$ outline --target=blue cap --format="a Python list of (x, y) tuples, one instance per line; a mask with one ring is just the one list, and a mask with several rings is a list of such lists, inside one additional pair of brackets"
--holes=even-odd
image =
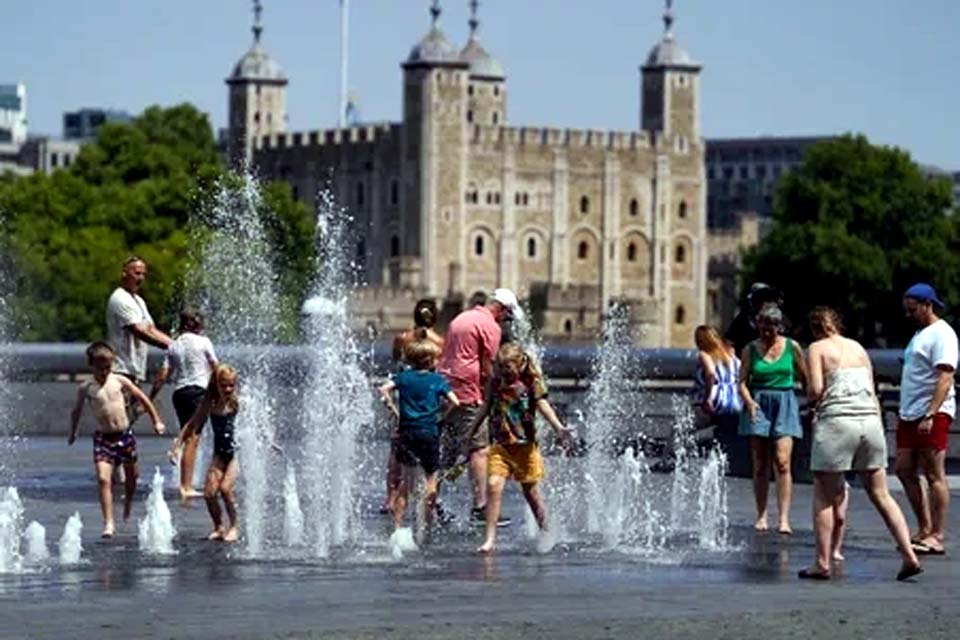
[(909, 298), (924, 302), (930, 302), (939, 308), (944, 308), (945, 304), (938, 296), (935, 290), (931, 285), (924, 283), (917, 283), (908, 288), (904, 294), (904, 298)]

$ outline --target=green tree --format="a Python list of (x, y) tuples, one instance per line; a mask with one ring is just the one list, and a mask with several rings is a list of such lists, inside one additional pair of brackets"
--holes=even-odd
[(904, 150), (871, 145), (864, 136), (846, 136), (819, 143), (809, 150), (801, 167), (785, 175), (777, 189), (773, 227), (767, 237), (746, 257), (742, 278), (743, 282), (762, 281), (778, 285), (785, 293), (787, 315), (800, 322), (815, 305), (830, 305), (842, 313), (849, 333), (871, 346), (902, 344), (909, 331), (900, 306), (902, 293), (911, 283), (924, 280), (934, 285), (948, 300), (960, 305), (960, 268), (958, 219), (950, 213), (951, 197), (949, 182), (928, 179)]
[[(3, 218), (4, 245), (11, 255), (5, 257), (15, 278), (12, 310), (19, 339), (85, 341), (103, 336), (105, 301), (118, 281), (120, 263), (131, 254), (143, 257), (151, 269), (144, 295), (159, 324), (168, 326), (182, 300), (185, 275), (189, 270), (192, 245), (204, 237), (202, 230), (191, 226), (221, 186), (232, 181), (223, 166), (208, 118), (189, 104), (169, 108), (151, 107), (131, 123), (103, 125), (94, 142), (84, 147), (71, 168), (22, 178), (7, 176), (0, 180), (0, 214)], [(283, 288), (286, 316), (293, 320), (312, 267), (313, 220), (307, 207), (293, 199), (287, 185), (263, 185), (265, 209)], [(291, 339), (295, 334), (293, 323), (283, 333)]]

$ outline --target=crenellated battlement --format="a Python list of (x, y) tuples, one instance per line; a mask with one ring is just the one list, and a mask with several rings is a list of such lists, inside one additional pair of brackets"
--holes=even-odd
[(475, 125), (472, 130), (470, 138), (472, 144), (487, 145), (505, 144), (519, 146), (532, 146), (629, 150), (650, 148), (650, 137), (646, 131), (615, 131), (584, 129), (572, 129), (524, 127), (491, 126)]
[(265, 136), (255, 139), (254, 146), (256, 150), (267, 150), (291, 148), (304, 148), (349, 145), (365, 145), (381, 143), (393, 138), (394, 129), (398, 126), (393, 123), (385, 122), (347, 128), (338, 128), (300, 132), (292, 132)]

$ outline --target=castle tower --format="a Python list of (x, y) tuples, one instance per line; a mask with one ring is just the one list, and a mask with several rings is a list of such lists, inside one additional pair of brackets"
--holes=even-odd
[(673, 0), (666, 0), (664, 19), (665, 30), (661, 39), (652, 49), (642, 70), (642, 102), (641, 127), (649, 132), (656, 151), (652, 188), (653, 196), (653, 293), (661, 302), (661, 326), (665, 327), (664, 344), (691, 345), (693, 328), (706, 319), (706, 279), (707, 265), (706, 228), (706, 182), (704, 172), (704, 147), (698, 123), (700, 67), (678, 44), (673, 33)]
[(469, 67), (439, 27), (441, 11), (439, 0), (434, 0), (431, 7), (432, 23), (430, 30), (413, 48), (403, 65), (404, 91), (402, 147), (403, 151), (403, 194), (398, 228), (394, 231), (399, 247), (391, 239), (391, 248), (398, 248), (392, 269), (391, 281), (404, 287), (421, 287), (431, 295), (441, 295), (456, 290), (462, 267), (462, 233), (466, 163), (467, 128), (466, 110)]
[(471, 16), (469, 23), (470, 33), (468, 41), (460, 55), (463, 61), (469, 64), (470, 82), (468, 89), (468, 101), (467, 122), (480, 125), (500, 125), (506, 123), (506, 98), (505, 75), (503, 66), (484, 49), (477, 36), (480, 23), (478, 18), (479, 0), (470, 0)]
[(280, 65), (267, 54), (261, 45), (262, 27), (261, 20), (262, 6), (259, 0), (254, 0), (254, 21), (252, 29), (254, 41), (250, 49), (236, 64), (226, 83), (228, 87), (228, 132), (227, 147), (228, 157), (232, 165), (238, 167), (246, 166), (251, 160), (254, 141), (265, 135), (286, 132), (287, 124), (286, 89), (288, 81)]
[(667, 0), (664, 21), (665, 29), (663, 37), (650, 51), (646, 63), (642, 68), (641, 129), (669, 136), (675, 135), (683, 136), (689, 141), (699, 138), (698, 101), (700, 65), (694, 62), (676, 41), (672, 30), (674, 19), (671, 0)]

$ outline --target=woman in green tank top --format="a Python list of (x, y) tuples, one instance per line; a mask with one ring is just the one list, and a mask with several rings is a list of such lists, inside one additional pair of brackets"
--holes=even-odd
[(779, 517), (779, 533), (792, 534), (789, 518), (792, 490), (791, 458), (794, 438), (803, 438), (797, 400), (794, 389), (796, 381), (806, 386), (806, 365), (802, 350), (796, 342), (781, 335), (784, 315), (776, 305), (767, 305), (757, 314), (756, 323), (760, 336), (744, 349), (740, 390), (744, 407), (738, 430), (739, 435), (750, 437), (753, 467), (753, 486), (757, 512), (756, 531), (768, 530), (767, 502), (771, 456), (776, 479)]

